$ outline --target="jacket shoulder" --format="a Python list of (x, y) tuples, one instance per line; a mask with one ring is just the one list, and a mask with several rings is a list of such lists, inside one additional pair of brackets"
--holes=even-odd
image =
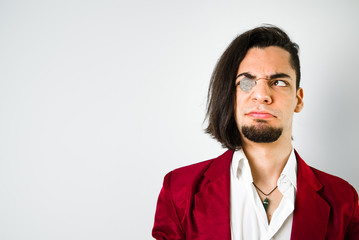
[[(332, 175), (311, 167), (312, 170), (323, 187), (318, 193), (322, 196), (331, 207), (331, 216), (335, 221), (330, 222), (328, 226), (330, 228), (335, 232), (339, 232), (344, 228), (343, 234), (345, 235), (345, 239), (359, 239), (359, 208), (358, 195), (356, 191), (353, 186), (346, 181), (336, 176)], [(340, 222), (342, 227), (338, 227)], [(340, 221), (337, 219), (343, 219)]]
[(205, 175), (210, 178), (220, 175), (225, 171), (228, 170), (229, 165), (232, 159), (233, 151), (228, 150), (221, 155), (215, 158), (186, 166), (176, 169), (168, 173), (165, 178), (170, 178), (172, 184), (177, 183), (182, 187), (188, 187), (188, 185), (194, 185), (198, 183)]
[(345, 194), (346, 196), (351, 195), (353, 195), (353, 187), (345, 180), (341, 178), (328, 173), (322, 171), (312, 167), (310, 167), (314, 174), (322, 185), (323, 185), (323, 192), (336, 194), (334, 195), (337, 196), (340, 194)]
[(207, 160), (196, 163), (178, 168), (173, 170), (165, 175), (165, 182), (166, 180), (170, 182), (171, 188), (185, 187), (194, 183), (194, 182), (202, 177), (204, 173), (216, 158), (213, 159)]
[(298, 183), (303, 181), (308, 183), (312, 185), (317, 192), (325, 199), (330, 203), (335, 205), (339, 205), (348, 201), (348, 199), (352, 198), (356, 193), (355, 189), (346, 181), (341, 178), (328, 173), (324, 172), (306, 164), (296, 151), (296, 158), (297, 156), (298, 170), (297, 175), (298, 179)]

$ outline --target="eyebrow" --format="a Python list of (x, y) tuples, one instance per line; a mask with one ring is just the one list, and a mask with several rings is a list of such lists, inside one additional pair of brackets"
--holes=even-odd
[[(277, 73), (266, 77), (266, 79), (273, 80), (271, 79), (283, 78), (287, 78), (292, 79), (288, 74), (282, 73)], [(245, 73), (242, 73), (238, 75), (237, 75), (236, 79), (242, 76), (244, 76), (251, 79), (255, 79), (257, 77), (247, 72), (243, 72)]]

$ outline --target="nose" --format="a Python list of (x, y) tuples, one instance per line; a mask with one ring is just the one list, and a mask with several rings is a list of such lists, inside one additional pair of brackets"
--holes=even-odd
[[(251, 97), (251, 98), (253, 102), (257, 102), (261, 104), (271, 104), (272, 102), (270, 87), (268, 86), (267, 79), (263, 78), (261, 78), (256, 80), (256, 85), (253, 89), (253, 91)], [(264, 80), (265, 81), (260, 81), (260, 80)]]

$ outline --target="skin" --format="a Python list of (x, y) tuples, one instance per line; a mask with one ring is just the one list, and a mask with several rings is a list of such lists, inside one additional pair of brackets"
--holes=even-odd
[[(283, 129), (282, 135), (275, 142), (267, 143), (259, 143), (253, 142), (246, 138), (241, 133), (242, 139), (242, 147), (248, 159), (254, 182), (263, 192), (268, 193), (275, 187), (282, 171), (289, 158), (292, 148), (291, 138), (292, 134), (292, 125), (294, 112), (300, 112), (303, 107), (303, 88), (296, 89), (296, 74), (289, 61), (290, 55), (287, 51), (279, 47), (273, 46), (263, 48), (253, 48), (249, 49), (245, 57), (239, 66), (237, 76), (242, 75), (236, 79), (236, 85), (244, 76), (256, 79), (257, 83), (255, 87), (249, 92), (242, 91), (238, 85), (236, 92), (235, 115), (236, 122), (239, 130), (243, 125), (254, 126), (259, 129), (264, 128), (269, 126)], [(279, 205), (282, 195), (277, 188), (270, 196), (270, 204), (267, 212), (268, 222), (270, 222), (272, 214)], [(262, 200), (266, 197), (258, 192)]]

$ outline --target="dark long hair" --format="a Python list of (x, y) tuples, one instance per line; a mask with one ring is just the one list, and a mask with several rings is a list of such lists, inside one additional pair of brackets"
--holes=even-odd
[(236, 94), (236, 90), (235, 81), (238, 68), (241, 62), (250, 48), (256, 47), (263, 48), (271, 46), (276, 46), (282, 48), (290, 53), (290, 63), (296, 73), (296, 88), (299, 89), (300, 77), (300, 63), (298, 55), (299, 46), (296, 43), (292, 42), (286, 33), (278, 27), (271, 25), (265, 25), (245, 32), (237, 37), (233, 40), (219, 59), (211, 77), (208, 93), (207, 102), (207, 109), (206, 120), (208, 117), (208, 125), (205, 131), (220, 142), (223, 147), (233, 150), (240, 148), (241, 144), (241, 137), (235, 121), (234, 111)]

